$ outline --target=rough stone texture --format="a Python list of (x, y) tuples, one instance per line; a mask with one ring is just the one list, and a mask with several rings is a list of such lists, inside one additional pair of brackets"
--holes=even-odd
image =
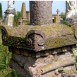
[(26, 11), (26, 17), (28, 22), (30, 23), (30, 11)]
[[(1, 25), (2, 35), (3, 44), (7, 46), (8, 46), (10, 52), (12, 52), (12, 57), (10, 65), (13, 68), (19, 73), (20, 77), (71, 77), (69, 76), (74, 77), (72, 76), (76, 77), (77, 72), (74, 66), (75, 62), (75, 61), (72, 50), (72, 46), (77, 44), (77, 35), (75, 33), (77, 28), (76, 27), (69, 27), (66, 25), (60, 24), (46, 25), (52, 23), (51, 16), (52, 16), (51, 11), (52, 10), (51, 5), (52, 4), (51, 1), (42, 2), (36, 1), (31, 1), (30, 4), (31, 4), (30, 8), (31, 14), (31, 24), (34, 25), (38, 25), (38, 26), (34, 26), (24, 25), (17, 27), (7, 27), (6, 25), (2, 26)], [(39, 26), (41, 25), (43, 25), (44, 26)], [(73, 51), (74, 49), (76, 53), (76, 51), (74, 48)], [(42, 52), (39, 52), (40, 51)]]
[(54, 17), (54, 23), (60, 23), (61, 17), (58, 15)]
[(30, 1), (30, 24), (33, 25), (43, 25), (52, 24), (52, 1)]
[[(71, 48), (72, 50), (71, 46), (69, 47), (70, 46), (64, 48), (68, 51), (65, 52), (64, 53), (62, 48), (50, 50), (50, 51), (43, 51), (42, 55), (41, 56), (41, 51), (39, 54), (35, 54), (33, 51), (34, 55), (33, 57), (33, 55), (30, 51), (28, 56), (28, 52), (27, 54), (28, 51), (23, 49), (24, 50), (16, 48), (10, 48), (13, 50), (9, 50), (12, 52), (13, 52), (13, 53), (10, 66), (13, 68), (15, 68), (15, 70), (19, 73), (20, 77), (67, 77), (71, 76), (72, 77), (72, 76), (76, 77), (75, 75), (77, 74), (76, 70), (74, 66), (75, 61), (73, 55), (72, 57), (72, 52)], [(49, 55), (45, 55), (45, 52), (48, 53), (49, 53)], [(54, 53), (53, 55), (52, 51), (53, 52), (55, 51), (58, 53)], [(57, 52), (59, 50), (61, 50), (61, 52)], [(40, 57), (35, 57), (38, 55)], [(67, 50), (70, 49), (70, 51)]]
[(75, 38), (76, 36), (74, 32), (77, 30), (73, 31), (73, 28), (69, 27), (65, 25), (59, 24), (54, 24), (51, 26), (52, 25), (48, 26), (36, 26), (22, 25), (22, 28), (21, 26), (12, 28), (12, 27), (3, 26), (1, 27), (3, 36), (2, 35), (3, 44), (8, 46), (12, 46), (14, 47), (26, 49), (36, 51), (36, 52), (39, 51), (43, 50), (56, 48), (70, 45), (73, 45), (77, 43), (77, 39)]
[(10, 10), (8, 8), (5, 12), (5, 14), (4, 18), (3, 23), (9, 26), (13, 26), (14, 16), (15, 10), (14, 9)]
[(26, 19), (26, 7), (24, 1), (22, 4), (21, 13), (21, 17), (22, 19)]
[(25, 25), (27, 20), (26, 13), (26, 7), (24, 2), (23, 1), (22, 6), (20, 15), (19, 24), (20, 25)]

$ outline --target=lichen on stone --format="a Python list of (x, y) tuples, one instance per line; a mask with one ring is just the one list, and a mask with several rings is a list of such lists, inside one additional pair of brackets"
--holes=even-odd
[(28, 48), (26, 44), (26, 37), (28, 33), (32, 30), (34, 31), (38, 31), (44, 34), (45, 38), (44, 36), (45, 40), (45, 44), (44, 45), (45, 49), (51, 49), (65, 46), (72, 45), (77, 43), (77, 41), (74, 35), (75, 33), (73, 30), (73, 28), (63, 24), (54, 24), (50, 25), (46, 26), (48, 25), (41, 25), (43, 26), (38, 25), (36, 26), (28, 25), (24, 25), (16, 27), (11, 27), (4, 25), (6, 26), (0, 26), (1, 29), (5, 31), (7, 35), (7, 39), (5, 43), (5, 41), (3, 41), (4, 45), (17, 47), (20, 48)]

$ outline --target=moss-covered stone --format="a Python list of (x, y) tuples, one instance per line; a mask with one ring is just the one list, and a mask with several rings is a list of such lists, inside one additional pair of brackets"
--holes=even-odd
[(16, 27), (10, 27), (6, 25), (5, 26), (1, 26), (1, 30), (2, 29), (4, 28), (7, 32), (8, 36), (20, 37), (24, 38), (29, 31), (32, 30), (37, 30), (43, 32), (46, 36), (47, 37), (51, 37), (49, 36), (54, 37), (55, 35), (55, 37), (64, 35), (73, 34), (73, 32), (70, 26), (69, 28), (67, 25), (59, 24), (51, 24), (53, 25), (44, 26), (46, 25), (41, 26), (37, 25), (38, 26), (24, 25)]
[(5, 25), (6, 26), (0, 26), (0, 27), (4, 32), (5, 30), (6, 35), (4, 36), (8, 35), (7, 36), (3, 41), (3, 44), (9, 46), (11, 46), (19, 48), (23, 48), (31, 50), (34, 50), (34, 48), (29, 48), (26, 43), (26, 38), (29, 32), (33, 30), (34, 31), (38, 31), (44, 34), (45, 38), (44, 36), (45, 40), (44, 38), (45, 42), (44, 45), (44, 49), (43, 50), (47, 49), (51, 49), (65, 46), (72, 45), (77, 43), (77, 41), (74, 35), (75, 33), (74, 29), (70, 27), (66, 26), (68, 25), (58, 24), (51, 24), (53, 25), (44, 26), (46, 25), (41, 26), (37, 25), (37, 26), (24, 25), (16, 27), (9, 27)]

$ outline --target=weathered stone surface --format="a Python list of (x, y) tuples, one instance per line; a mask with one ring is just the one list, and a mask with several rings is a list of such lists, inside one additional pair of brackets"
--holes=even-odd
[[(57, 36), (58, 37), (62, 35), (67, 35), (68, 34), (69, 35), (74, 33), (72, 30), (72, 28), (66, 25), (62, 24), (51, 24), (53, 25), (49, 25), (45, 26), (46, 25), (42, 26), (38, 25), (36, 26), (24, 25), (16, 27), (9, 27), (6, 25), (1, 25), (0, 27), (1, 29), (5, 29), (5, 31), (7, 31), (8, 36), (20, 37), (25, 38), (28, 32), (32, 30), (36, 30), (44, 33), (46, 36), (47, 37), (51, 36), (52, 37), (56, 37)], [(54, 32), (54, 36), (53, 34)]]
[(24, 1), (22, 4), (21, 13), (21, 17), (22, 19), (26, 19), (26, 7)]
[[(60, 54), (60, 52), (57, 53), (53, 55), (51, 54), (47, 56), (41, 57), (43, 56), (37, 57), (39, 58), (24, 55), (20, 54), (20, 55), (14, 52), (15, 51), (17, 51), (17, 49), (14, 49), (14, 51), (12, 51), (13, 53), (11, 67), (15, 68), (20, 75), (22, 77), (57, 77), (68, 76), (66, 77), (71, 76), (77, 77), (74, 75), (76, 74), (76, 70), (74, 66), (75, 61), (73, 55), (72, 57), (72, 52), (71, 51), (65, 52), (64, 52)], [(24, 69), (23, 73), (21, 72), (19, 71), (22, 71), (17, 69), (21, 67), (22, 69), (23, 71)], [(22, 53), (24, 52), (19, 51)], [(65, 48), (68, 49), (68, 47)], [(48, 52), (47, 50), (46, 52)], [(56, 50), (57, 52), (57, 49)], [(26, 74), (28, 75), (25, 75)]]
[(43, 25), (52, 24), (52, 1), (30, 1), (30, 24), (33, 25)]
[(14, 17), (15, 9), (13, 7), (14, 2), (12, 1), (8, 1), (8, 7), (6, 11), (5, 10), (5, 14), (4, 18), (3, 23), (9, 26), (13, 26)]
[(25, 21), (27, 21), (26, 12), (26, 7), (24, 2), (23, 1), (22, 6), (20, 15), (19, 24), (20, 25), (24, 25), (28, 22)]
[(30, 25), (30, 11), (26, 11), (26, 16), (27, 20), (29, 23)]
[(24, 72), (26, 71), (15, 62), (12, 60), (10, 66), (15, 69), (18, 73), (20, 77), (29, 77), (31, 76), (27, 73), (29, 72)]
[(60, 23), (61, 21), (61, 17), (58, 15), (54, 17), (54, 23)]
[[(6, 35), (3, 34), (3, 44), (8, 46), (12, 46), (14, 47), (28, 49), (30, 50), (39, 51), (47, 49), (51, 49), (65, 46), (72, 45), (76, 44), (77, 42), (77, 41), (74, 35), (75, 35), (75, 31), (74, 33), (73, 28), (67, 26), (62, 24), (52, 24), (54, 25), (46, 26), (33, 26), (23, 25), (21, 29), (21, 26), (17, 27), (13, 27), (12, 29), (12, 27), (2, 26), (1, 28), (4, 32)], [(38, 38), (40, 39), (37, 39)], [(35, 39), (37, 40), (34, 40)]]
[[(73, 57), (72, 51), (72, 47), (77, 44), (77, 40), (75, 32), (77, 30), (73, 29), (76, 27), (69, 27), (66, 25), (60, 24), (56, 24), (48, 25), (52, 23), (51, 12), (51, 2), (45, 1), (47, 2), (31, 1), (31, 8), (33, 8), (29, 10), (33, 13), (31, 13), (34, 17), (31, 16), (31, 18), (32, 18), (30, 23), (32, 24), (31, 26), (27, 25), (24, 25), (16, 27), (7, 27), (6, 25), (2, 26), (1, 25), (2, 35), (3, 44), (7, 46), (8, 46), (10, 52), (12, 52), (11, 67), (15, 69), (21, 77), (61, 77), (63, 76), (67, 77), (72, 76), (76, 77), (77, 72), (74, 66), (75, 62), (74, 55)], [(74, 48), (73, 50), (76, 52), (76, 51)], [(32, 26), (32, 25), (36, 25), (37, 26)], [(40, 26), (41, 25), (43, 26)]]
[(73, 28), (75, 38), (77, 38), (77, 25), (73, 25), (75, 26), (72, 26), (72, 30)]

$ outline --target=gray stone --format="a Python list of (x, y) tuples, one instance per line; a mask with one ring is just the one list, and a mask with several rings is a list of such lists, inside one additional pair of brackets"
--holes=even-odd
[(3, 19), (4, 24), (6, 24), (8, 26), (13, 26), (14, 16), (15, 9), (14, 11), (14, 9), (12, 10), (6, 10), (4, 20)]
[[(47, 2), (39, 1), (31, 1), (30, 4), (31, 4), (30, 8), (31, 14), (31, 25), (38, 25), (40, 26), (30, 26), (24, 25), (17, 27), (7, 27), (6, 25), (6, 29), (4, 26), (1, 27), (2, 31), (2, 36), (3, 44), (7, 46), (8, 46), (9, 50), (10, 51), (13, 53), (11, 61), (10, 66), (16, 70), (20, 76), (21, 77), (60, 77), (64, 76), (68, 77), (77, 73), (77, 72), (74, 66), (75, 62), (75, 61), (72, 50), (70, 45), (74, 46), (77, 42), (77, 39), (75, 38), (73, 29), (69, 27), (66, 25), (58, 24), (54, 24), (49, 26), (45, 26), (44, 25), (51, 24), (52, 24), (52, 20), (51, 15), (52, 17), (51, 11), (52, 7), (50, 7), (52, 3), (50, 2), (52, 1), (45, 1)], [(73, 51), (76, 52), (77, 48), (76, 50), (73, 46)], [(42, 25), (44, 26), (41, 26), (40, 25)]]
[(14, 18), (15, 9), (13, 7), (13, 3), (14, 5), (13, 1), (9, 1), (8, 3), (8, 7), (6, 11), (5, 12), (5, 16), (3, 21), (5, 25), (6, 24), (8, 26), (13, 26)]
[(35, 25), (43, 25), (52, 24), (52, 1), (30, 1), (30, 24)]
[(24, 69), (17, 64), (17, 63), (12, 60), (10, 66), (16, 70), (20, 76), (21, 77), (29, 77), (28, 73), (26, 73)]

